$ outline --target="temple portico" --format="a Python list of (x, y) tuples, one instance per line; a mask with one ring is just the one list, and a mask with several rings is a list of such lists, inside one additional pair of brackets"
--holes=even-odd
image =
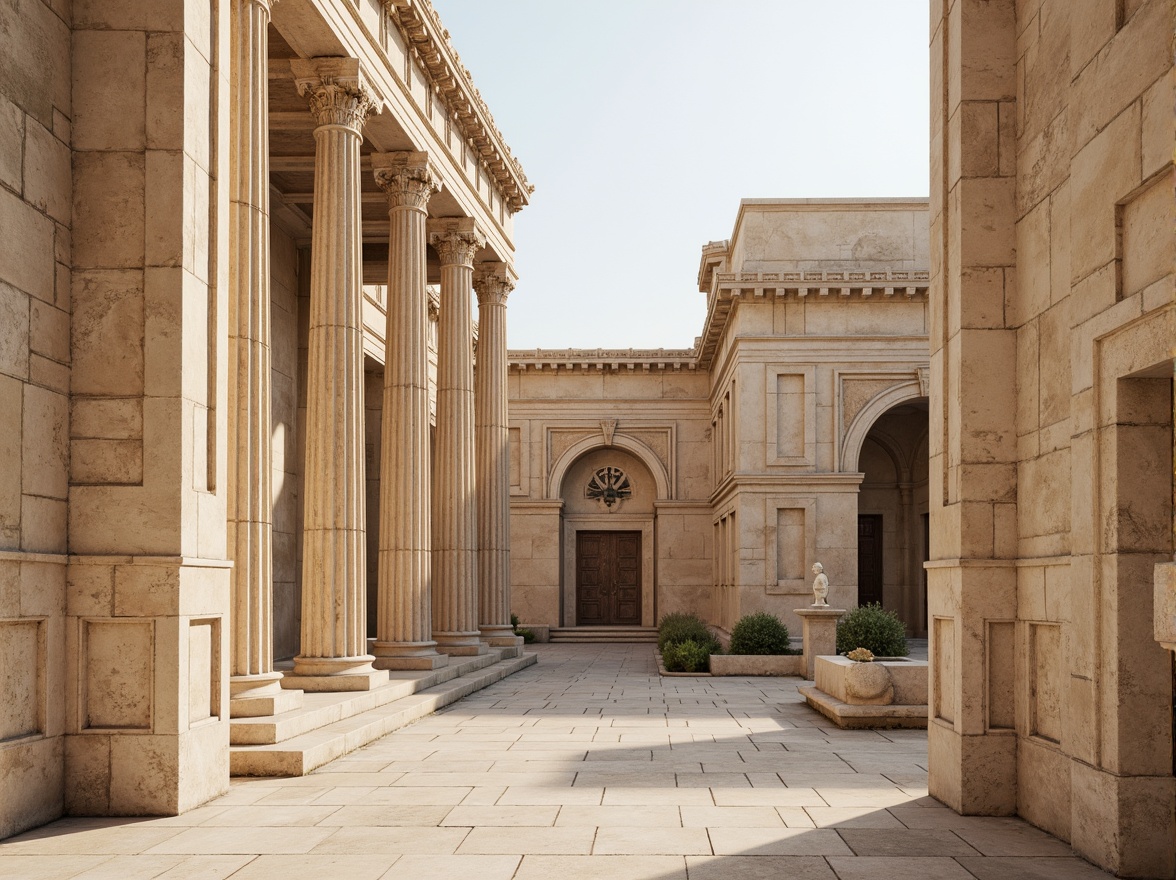
[[(191, 0), (161, 0), (145, 16), (135, 3), (77, 14), (62, 45), (41, 45), (35, 57), (57, 59), (53, 76), (81, 83), (107, 79), (99, 59), (115, 54), (146, 74), (117, 87), (117, 107), (92, 89), (52, 96), (60, 128), (76, 118), (76, 143), (65, 133), (64, 203), (78, 186), (80, 211), (58, 211), (61, 244), (21, 248), (51, 255), (49, 271), (10, 278), (64, 315), (60, 369), (49, 385), (27, 373), (2, 379), (30, 395), (26, 448), (49, 450), (15, 466), (16, 484), (32, 491), (25, 536), (0, 510), (0, 657), (14, 676), (1, 693), (11, 710), (0, 728), (0, 838), (61, 815), (176, 814), (226, 791), (230, 772), (304, 772), (338, 753), (297, 744), (315, 728), (457, 678), (446, 694), (483, 685), (527, 663), (510, 631), (503, 516), (487, 506), (485, 547), (478, 526), (482, 472), (501, 482), (505, 425), (505, 291), (514, 278), (513, 219), (532, 191), (428, 2), (367, 3), (343, 20), (313, 0), (227, 0), (193, 14)], [(488, 358), (474, 366), (473, 276), (487, 278)], [(33, 591), (16, 605), (8, 601), (13, 576)], [(478, 574), (485, 555), (489, 605), (481, 607)], [(12, 38), (37, 43), (48, 31), (37, 26)], [(242, 748), (274, 753), (237, 765)]]

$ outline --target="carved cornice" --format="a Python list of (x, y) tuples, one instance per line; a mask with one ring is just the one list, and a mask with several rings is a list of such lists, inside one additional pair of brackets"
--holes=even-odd
[(486, 261), (478, 264), (475, 271), (473, 282), (479, 305), (494, 304), (500, 304), (505, 305), (509, 294), (514, 288), (516, 280), (511, 269), (505, 263), (493, 261)]
[(442, 266), (455, 265), (472, 268), (475, 254), (486, 244), (486, 238), (472, 218), (443, 218), (428, 221), (428, 242), (437, 250)]
[(319, 126), (335, 125), (348, 128), (361, 135), (365, 121), (380, 109), (382, 103), (361, 69), (358, 59), (342, 57), (322, 57), (309, 59), (291, 59), (290, 66), (298, 93), (309, 100), (311, 112)]
[(516, 350), (507, 351), (510, 369), (517, 372), (536, 371), (629, 372), (697, 371), (698, 366), (696, 349), (632, 349), (616, 350), (594, 349), (567, 349), (555, 350), (535, 349), (530, 351)]
[(511, 211), (518, 212), (526, 205), (534, 188), (529, 182), (518, 160), (512, 155), (485, 102), (472, 81), (471, 75), (450, 43), (449, 35), (429, 0), (382, 0), (392, 22), (401, 33), (407, 46), (412, 48), (441, 100), (451, 111), (458, 129), (495, 181)]
[(925, 270), (845, 270), (839, 271), (767, 272), (710, 272), (707, 276), (700, 272), (700, 282), (709, 278), (708, 309), (702, 335), (698, 343), (700, 366), (709, 370), (732, 311), (738, 302), (789, 298), (799, 302), (843, 302), (851, 299), (882, 302), (926, 302), (929, 292), (929, 272)]
[(390, 209), (404, 207), (425, 211), (431, 197), (442, 189), (440, 180), (431, 164), (427, 152), (404, 152), (373, 153), (371, 158), (374, 177), (377, 185), (385, 192)]

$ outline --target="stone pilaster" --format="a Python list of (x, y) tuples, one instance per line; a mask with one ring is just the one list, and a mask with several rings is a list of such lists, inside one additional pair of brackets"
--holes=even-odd
[(309, 318), (302, 594), (301, 649), (283, 685), (317, 691), (366, 690), (387, 680), (387, 673), (375, 670), (366, 643), (362, 329), (361, 318), (361, 284), (360, 147), (364, 122), (378, 107), (355, 58), (320, 58), (290, 62), (299, 93), (307, 98), (317, 122)]
[(511, 611), (509, 557), (510, 477), (507, 396), (507, 369), (506, 301), (513, 284), (509, 268), (503, 263), (482, 263), (473, 278), (478, 299), (479, 334), (475, 376), (475, 404), (479, 607), (479, 627), (483, 638), (492, 646), (518, 646), (522, 640), (514, 635), (510, 620)]
[(452, 655), (482, 654), (488, 649), (479, 639), (477, 522), (471, 293), (473, 257), (486, 241), (469, 217), (429, 221), (429, 240), (441, 258), (441, 308), (439, 321), (436, 460), (434, 464), (433, 547), (433, 634), (440, 650)]
[(281, 689), (281, 675), (273, 669), (273, 627), (270, 354), (269, 188), (267, 30), (270, 17), (270, 0), (233, 0), (231, 27), (231, 78), (232, 82), (230, 206), (228, 476), (228, 547), (234, 561), (232, 572), (230, 714), (235, 717), (269, 715), (301, 705), (301, 691)]
[(376, 182), (387, 195), (390, 221), (387, 313), (381, 443), (379, 573), (375, 666), (387, 669), (433, 669), (447, 664), (448, 656), (438, 653), (432, 636), (431, 595), (432, 572), (431, 503), (428, 362), (429, 305), (426, 284), (426, 224), (428, 200), (441, 188), (424, 152), (374, 153), (372, 160)]
[(1017, 631), (1017, 438), (1016, 433), (1017, 337), (1012, 310), (983, 308), (981, 301), (1012, 302), (1016, 294), (1015, 163), (989, 163), (981, 157), (1000, 146), (997, 128), (960, 139), (960, 120), (991, 112), (1003, 119), (1017, 119), (1015, 64), (991, 60), (1016, 58), (1017, 27), (1012, 3), (983, 5), (955, 4), (933, 23), (933, 68), (944, 72), (932, 104), (933, 177), (930, 200), (931, 227), (929, 504), (931, 561), (927, 564), (929, 608), (929, 793), (957, 811), (968, 815), (1011, 815), (1017, 812), (1017, 749), (1013, 671), (984, 658), (1012, 656), (1021, 635)]

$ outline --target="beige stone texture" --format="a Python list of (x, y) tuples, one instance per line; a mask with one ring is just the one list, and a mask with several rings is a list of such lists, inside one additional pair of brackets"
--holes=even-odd
[[(1169, 659), (1154, 643), (1153, 601), (1127, 585), (1152, 580), (1155, 562), (1172, 557), (1171, 424), (1172, 417), (1170, 312), (1173, 299), (1171, 197), (1172, 115), (1152, 103), (1171, 93), (1170, 10), (1163, 3), (1043, 2), (1027, 4), (945, 4), (933, 13), (932, 32), (963, 35), (955, 44), (932, 41), (933, 67), (946, 70), (946, 82), (933, 84), (933, 106), (966, 121), (986, 111), (953, 86), (980, 65), (1015, 79), (1016, 91), (999, 96), (1016, 115), (1011, 137), (973, 125), (971, 146), (958, 124), (932, 145), (932, 248), (948, 255), (932, 272), (942, 296), (932, 298), (933, 352), (945, 340), (938, 399), (932, 394), (932, 473), (932, 549), (929, 590), (935, 635), (931, 640), (930, 792), (964, 813), (1015, 812), (1064, 839), (1098, 865), (1123, 874), (1166, 876), (1172, 869), (1171, 767), (1158, 762), (1171, 753)], [(1003, 266), (1005, 309), (987, 325), (999, 335), (987, 340), (965, 334), (976, 263)], [(946, 171), (960, 151), (990, 152), (994, 142), (999, 155), (1015, 152), (1015, 166), (977, 164), (971, 172), (985, 183), (968, 188)], [(994, 230), (1015, 228), (1015, 253), (994, 250)], [(991, 194), (1014, 183), (1017, 203), (1008, 211)], [(1016, 333), (1015, 354), (992, 357), (1009, 333)], [(1015, 375), (991, 367), (1000, 362), (1015, 364)], [(989, 216), (988, 231), (968, 221)]]
[[(748, 199), (741, 204), (732, 241), (704, 247), (700, 287), (711, 303), (700, 346), (688, 351), (513, 351), (510, 382), (512, 463), (512, 603), (524, 618), (567, 628), (577, 625), (576, 533), (602, 529), (642, 530), (642, 625), (675, 611), (693, 611), (727, 631), (742, 614), (769, 610), (799, 634), (796, 601), (811, 595), (806, 572), (819, 559), (833, 575), (830, 600), (850, 608), (858, 601), (856, 513), (888, 511), (886, 595), (877, 597), (900, 610), (914, 634), (922, 631), (919, 518), (927, 509), (924, 431), (918, 408), (925, 393), (927, 248), (921, 202), (904, 200), (850, 201)], [(584, 494), (590, 475), (605, 466), (620, 467), (632, 480), (632, 496), (611, 507)], [(902, 462), (876, 478), (873, 494), (858, 491), (865, 453), (897, 431)], [(556, 545), (543, 533), (548, 509), (563, 515)], [(915, 408), (883, 419), (886, 412), (912, 400)], [(827, 354), (834, 338), (838, 355)]]

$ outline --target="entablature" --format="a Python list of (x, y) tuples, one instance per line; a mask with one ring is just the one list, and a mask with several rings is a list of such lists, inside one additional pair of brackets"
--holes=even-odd
[(697, 351), (693, 349), (638, 349), (608, 350), (604, 349), (512, 350), (508, 352), (510, 372), (524, 373), (529, 371), (568, 372), (635, 372), (694, 371), (698, 369)]

